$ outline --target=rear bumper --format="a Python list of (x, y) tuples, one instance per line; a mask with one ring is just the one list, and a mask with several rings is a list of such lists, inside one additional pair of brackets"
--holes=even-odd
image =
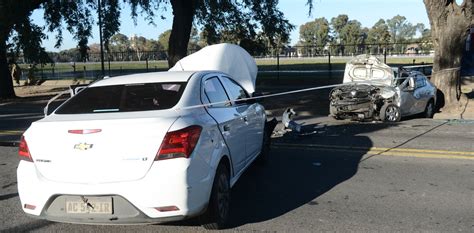
[[(201, 174), (197, 176), (190, 167), (188, 160), (182, 159), (155, 162), (145, 177), (135, 181), (94, 184), (63, 183), (49, 180), (43, 177), (36, 169), (34, 163), (21, 161), (17, 169), (19, 194), (22, 208), (27, 214), (52, 221), (94, 224), (132, 224), (164, 222), (178, 220), (197, 215), (204, 211), (208, 202), (214, 174)], [(66, 214), (64, 197), (74, 197), (83, 196), (104, 196), (113, 198), (114, 210), (112, 214)], [(175, 206), (180, 210), (162, 212), (157, 210), (156, 207)]]

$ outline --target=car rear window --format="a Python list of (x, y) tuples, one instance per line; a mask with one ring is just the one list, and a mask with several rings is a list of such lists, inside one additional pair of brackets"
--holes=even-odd
[(172, 108), (180, 99), (186, 83), (148, 83), (144, 84), (122, 85), (93, 87), (87, 88), (83, 90), (66, 102), (54, 112), (57, 114), (74, 114), (97, 113), (124, 112), (140, 111), (161, 110)]

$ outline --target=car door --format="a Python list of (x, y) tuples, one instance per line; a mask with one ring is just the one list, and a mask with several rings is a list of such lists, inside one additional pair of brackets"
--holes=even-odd
[(413, 114), (415, 114), (423, 112), (429, 99), (430, 90), (427, 88), (426, 81), (425, 77), (421, 75), (416, 75), (415, 82), (415, 87), (414, 96), (416, 100), (415, 106), (414, 107)]
[(243, 120), (238, 108), (238, 107), (232, 105), (230, 102), (224, 103), (222, 102), (229, 101), (229, 97), (217, 75), (212, 74), (205, 77), (203, 80), (201, 99), (203, 103), (207, 103), (211, 104), (207, 109), (208, 113), (215, 119), (225, 142), (229, 149), (234, 170), (237, 174), (245, 165), (246, 156), (245, 143), (245, 130), (247, 126)]
[(414, 92), (414, 88), (413, 90), (409, 89), (409, 84), (410, 78), (408, 77), (403, 77), (406, 79), (399, 85), (400, 93), (400, 110), (402, 115), (404, 116), (411, 115), (414, 110), (414, 106), (415, 106), (417, 100), (415, 99)]
[(262, 118), (263, 114), (263, 108), (259, 105), (253, 102), (245, 101), (238, 101), (250, 97), (248, 93), (236, 82), (229, 77), (223, 76), (221, 79), (228, 93), (231, 100), (239, 113), (242, 117), (242, 119), (246, 126), (244, 130), (245, 134), (246, 143), (246, 151), (247, 157), (246, 161), (250, 161), (253, 157), (257, 156), (261, 149), (263, 138), (263, 131), (264, 123)]

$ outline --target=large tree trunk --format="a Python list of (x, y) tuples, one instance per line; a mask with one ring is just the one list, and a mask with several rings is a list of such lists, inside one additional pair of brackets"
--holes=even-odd
[(187, 55), (187, 49), (191, 31), (193, 21), (196, 8), (195, 9), (196, 0), (171, 0), (171, 3), (174, 15), (172, 29), (169, 40), (168, 57), (168, 63), (170, 68), (176, 64), (176, 62)]
[(424, 0), (431, 26), (432, 34), (435, 50), (432, 78), (431, 79), (438, 88), (440, 93), (438, 102), (443, 104), (446, 109), (454, 109), (459, 105), (459, 101), (461, 97), (460, 90), (460, 71), (461, 61), (465, 47), (465, 42), (471, 26), (473, 0), (464, 0), (464, 3), (460, 6), (453, 0)]
[(13, 82), (9, 69), (7, 60), (6, 39), (3, 39), (0, 35), (0, 99), (11, 98), (12, 98), (16, 97), (13, 86)]

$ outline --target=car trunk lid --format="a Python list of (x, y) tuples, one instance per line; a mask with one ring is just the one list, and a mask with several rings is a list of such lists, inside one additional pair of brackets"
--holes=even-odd
[(163, 139), (166, 133), (177, 117), (160, 117), (158, 118), (129, 118), (73, 120), (51, 121), (41, 121), (33, 123), (25, 135), (32, 156), (39, 173), (47, 179), (60, 182), (85, 183), (98, 183), (136, 180), (145, 176), (152, 164)]

